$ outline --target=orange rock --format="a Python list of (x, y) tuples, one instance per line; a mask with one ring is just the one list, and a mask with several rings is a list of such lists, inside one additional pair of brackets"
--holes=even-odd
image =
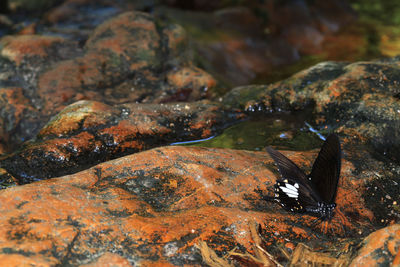
[(88, 264), (80, 265), (82, 267), (119, 267), (132, 266), (129, 261), (125, 258), (117, 254), (108, 252), (105, 252), (104, 254), (100, 256), (97, 260), (93, 262)]
[[(59, 62), (41, 73), (38, 78), (38, 94), (45, 102), (45, 110), (48, 115), (53, 115), (69, 104), (82, 99), (99, 101), (111, 104), (117, 104), (133, 102), (151, 102), (155, 103), (168, 102), (177, 102), (176, 95), (188, 87), (191, 91), (190, 100), (197, 100), (206, 98), (204, 91), (214, 86), (216, 82), (209, 74), (202, 70), (192, 67), (182, 67), (191, 63), (185, 56), (186, 43), (180, 39), (185, 39), (184, 31), (180, 31), (178, 27), (166, 26), (165, 30), (158, 30), (154, 19), (151, 15), (143, 12), (125, 12), (99, 25), (89, 37), (85, 45), (84, 54), (75, 48), (74, 57)], [(170, 84), (165, 84), (165, 76), (172, 74), (166, 71), (172, 68), (185, 69), (185, 75), (179, 75)], [(171, 45), (171, 55), (164, 52), (170, 48), (164, 48), (160, 46), (164, 38), (170, 39), (167, 45)], [(165, 61), (171, 61), (171, 67), (166, 68), (164, 75), (160, 70)], [(3, 49), (3, 54), (9, 51)]]
[(90, 4), (94, 2), (93, 0), (66, 0), (68, 1), (63, 1), (62, 4), (50, 10), (45, 16), (46, 22), (54, 24), (62, 22), (70, 17), (74, 15), (78, 12), (80, 12), (80, 8), (81, 8), (85, 5), (86, 5)]
[[(174, 87), (179, 88), (175, 95), (171, 96), (171, 100), (167, 99), (166, 98), (166, 102), (179, 101), (191, 101), (189, 100), (204, 98), (208, 90), (216, 86), (216, 81), (211, 75), (200, 69), (192, 66), (193, 67), (185, 67), (181, 69), (173, 71), (167, 74), (167, 78), (168, 82)], [(197, 90), (198, 88), (202, 88), (202, 90)], [(185, 94), (185, 88), (187, 91)]]
[(188, 40), (187, 35), (185, 30), (181, 25), (177, 24), (169, 24), (163, 29), (163, 33), (165, 37), (166, 37), (168, 42), (169, 54), (172, 60), (180, 60), (184, 61), (181, 63), (190, 63), (190, 57), (189, 55), (185, 55), (185, 52), (189, 52), (185, 48), (188, 44)]
[(19, 35), (32, 35), (36, 34), (36, 31), (37, 23), (32, 23), (28, 25), (18, 32)]
[[(28, 124), (35, 124), (35, 116), (37, 113), (27, 97), (25, 96), (22, 88), (18, 87), (5, 87), (0, 89), (0, 112), (3, 114), (7, 114), (0, 117), (0, 146), (6, 153), (16, 149), (13, 145), (21, 143), (23, 138), (27, 136), (23, 131), (16, 133), (17, 129), (31, 131), (31, 129), (24, 129), (28, 126), (21, 126)], [(33, 117), (27, 117), (26, 114), (29, 114)]]
[[(161, 147), (100, 164), (90, 169), (71, 175), (7, 189), (0, 191), (0, 258), (12, 267), (23, 263), (48, 265), (115, 264), (121, 267), (128, 263), (149, 266), (168, 264), (176, 265), (189, 264), (202, 265), (201, 257), (195, 246), (201, 239), (218, 251), (226, 251), (236, 246), (251, 249), (252, 242), (248, 224), (255, 222), (264, 226), (264, 237), (273, 244), (280, 243), (307, 242), (314, 239), (314, 232), (323, 235), (317, 228), (311, 230), (310, 226), (316, 218), (284, 212), (277, 204), (262, 201), (262, 195), (272, 194), (272, 187), (276, 178), (269, 168), (273, 168), (272, 161), (265, 152), (252, 152), (235, 150), (180, 147)], [(360, 200), (361, 190), (356, 190), (349, 183), (352, 165), (344, 161), (337, 201), (339, 210), (346, 214), (353, 214), (343, 226), (346, 230), (345, 235), (356, 235), (358, 230), (369, 224), (369, 219), (360, 213), (365, 210)], [(299, 153), (284, 153), (301, 165), (301, 160), (315, 158), (317, 152)], [(332, 231), (338, 236), (344, 236), (333, 221)], [(292, 231), (294, 225), (297, 231)]]
[(110, 106), (96, 101), (80, 101), (66, 107), (45, 126), (41, 130), (34, 141), (27, 143), (21, 150), (0, 159), (1, 166), (18, 179), (20, 184), (28, 183), (34, 180), (55, 177), (79, 171), (104, 161), (162, 145), (167, 145), (173, 142), (193, 140), (210, 137), (218, 130), (244, 117), (243, 113), (225, 110), (216, 104), (205, 101), (190, 103), (164, 104), (129, 104)]
[(17, 66), (21, 64), (23, 60), (29, 58), (40, 57), (44, 59), (48, 58), (48, 54), (46, 50), (61, 43), (66, 41), (60, 37), (45, 36), (33, 35), (21, 35), (19, 36), (7, 36), (2, 38), (0, 43), (3, 47), (1, 50), (1, 55), (15, 62)]
[(400, 264), (399, 260), (400, 244), (400, 224), (395, 224), (374, 232), (364, 239), (362, 247), (358, 253), (357, 257), (353, 260), (350, 266), (352, 267), (365, 266), (397, 266)]

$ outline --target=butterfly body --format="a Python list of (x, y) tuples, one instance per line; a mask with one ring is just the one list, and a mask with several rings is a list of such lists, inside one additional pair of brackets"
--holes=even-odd
[(335, 200), (341, 165), (341, 156), (340, 145), (338, 137), (335, 134), (328, 136), (313, 166), (311, 174), (308, 176), (293, 162), (279, 152), (269, 147), (266, 149), (277, 165), (282, 178), (278, 179), (274, 187), (275, 195), (273, 199), (280, 203), (283, 208), (291, 212), (304, 213), (316, 216), (322, 221), (329, 220), (333, 217), (336, 206)]

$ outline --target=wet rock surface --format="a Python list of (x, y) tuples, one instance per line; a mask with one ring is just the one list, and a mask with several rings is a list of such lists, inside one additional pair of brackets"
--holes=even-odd
[[(398, 66), (399, 58), (353, 63), (324, 62), (298, 73), (290, 78), (274, 84), (257, 86), (247, 86), (235, 88), (224, 97), (224, 104), (250, 112), (285, 112), (308, 109), (312, 111), (313, 115), (309, 117), (309, 121), (313, 121), (313, 127), (322, 133), (334, 130), (342, 135), (342, 144), (345, 149), (345, 157), (354, 164), (355, 168), (353, 174), (355, 178), (363, 181), (364, 192), (362, 196), (366, 206), (372, 210), (375, 216), (374, 220), (376, 224), (385, 225), (396, 223), (399, 219), (400, 188), (398, 148), (400, 141), (398, 137), (399, 113), (400, 108), (398, 98), (399, 70)], [(394, 234), (389, 237), (380, 237), (381, 233), (377, 232), (377, 238), (372, 235), (371, 242), (363, 243), (360, 255), (353, 263), (356, 267), (365, 264), (378, 265), (398, 260), (398, 235)], [(372, 240), (386, 240), (387, 238), (394, 241), (377, 243)], [(389, 242), (391, 247), (390, 254), (387, 247)], [(371, 174), (376, 177), (368, 179)]]
[[(234, 89), (221, 98), (221, 84), (243, 84), (276, 67), (298, 60), (300, 54), (318, 53), (330, 36), (354, 18), (347, 5), (337, 1), (313, 2), (297, 1), (293, 4), (267, 5), (260, 9), (272, 11), (267, 23), (249, 7), (233, 7), (196, 1), (186, 5), (181, 1), (164, 1), (171, 6), (185, 5), (185, 9), (221, 10), (202, 16), (195, 12), (184, 11), (206, 30), (218, 26), (211, 34), (230, 32), (236, 33), (219, 39), (208, 38), (193, 45), (199, 54), (192, 55), (191, 43), (183, 26), (169, 22), (168, 18), (182, 16), (182, 12), (163, 7), (155, 9), (147, 3), (118, 1), (68, 0), (58, 6), (52, 1), (43, 1), (41, 8), (54, 7), (40, 20), (27, 25), (14, 25), (8, 17), (0, 16), (0, 33), (18, 33), (0, 38), (0, 188), (11, 187), (0, 191), (0, 262), (5, 265), (82, 266), (177, 265), (190, 264), (203, 266), (208, 263), (199, 244), (204, 241), (222, 257), (235, 247), (241, 252), (258, 256), (248, 225), (255, 224), (264, 249), (281, 263), (307, 262), (318, 264), (316, 251), (335, 251), (324, 257), (330, 264), (338, 260), (347, 264), (399, 264), (398, 234), (400, 182), (399, 139), (399, 58), (351, 63), (327, 62), (316, 65), (282, 81), (269, 85), (245, 86)], [(273, 185), (278, 175), (274, 164), (265, 152), (167, 146), (171, 143), (211, 137), (231, 124), (250, 117), (286, 114), (293, 111), (305, 112), (307, 121), (323, 135), (335, 130), (340, 136), (344, 152), (342, 169), (337, 198), (337, 212), (326, 228), (312, 217), (285, 212), (278, 204), (263, 201), (265, 195), (273, 195)], [(319, 150), (282, 152), (308, 173)], [(271, 127), (271, 135), (282, 135), (288, 143), (306, 139)], [(218, 74), (218, 80), (194, 64), (195, 57), (205, 67)], [(234, 263), (249, 266), (251, 259), (244, 260), (237, 256), (228, 258)], [(299, 258), (297, 251), (302, 242), (309, 246)], [(134, 8), (151, 12), (125, 11)], [(266, 140), (280, 140), (275, 136)]]
[[(359, 200), (363, 189), (353, 190), (360, 183), (350, 175), (354, 167), (350, 162), (344, 161), (337, 201), (339, 210), (347, 216), (345, 222), (335, 217), (328, 235), (324, 238), (321, 230), (315, 229), (311, 230), (309, 226), (316, 218), (287, 213), (276, 204), (263, 201), (262, 195), (272, 195), (272, 186), (276, 178), (272, 171), (275, 167), (266, 152), (255, 152), (221, 149), (173, 147), (157, 148), (103, 163), (92, 168), (76, 174), (7, 189), (0, 192), (1, 232), (0, 253), (2, 262), (13, 266), (26, 262), (47, 266), (60, 264), (65, 265), (94, 264), (107, 258), (109, 263), (120, 262), (135, 264), (169, 263), (174, 265), (191, 264), (203, 265), (202, 258), (196, 244), (203, 239), (213, 248), (221, 252), (229, 250), (237, 246), (242, 250), (248, 249), (252, 243), (248, 224), (255, 222), (264, 226), (263, 235), (269, 242), (291, 248), (295, 242), (316, 242), (315, 235), (319, 236), (317, 244), (324, 246), (333, 241), (331, 236), (359, 236), (370, 231), (373, 215)], [(301, 166), (308, 165), (316, 155), (317, 151), (306, 153), (290, 152), (284, 153)]]
[(363, 246), (362, 248), (352, 262), (350, 266), (384, 266), (384, 265), (397, 266), (400, 264), (400, 254), (399, 250), (400, 242), (400, 224), (394, 224), (394, 225), (384, 228), (373, 233), (363, 240)]
[(400, 139), (397, 132), (400, 108), (398, 100), (399, 88), (399, 58), (373, 61), (368, 62), (344, 63), (329, 62), (321, 63), (299, 73), (286, 80), (267, 86), (252, 86), (235, 88), (225, 96), (225, 103), (233, 107), (237, 107), (246, 110), (287, 111), (304, 109), (311, 106), (315, 115), (315, 126), (320, 127), (327, 125), (330, 129), (335, 129), (349, 138), (346, 142), (368, 144), (379, 153), (398, 163), (397, 152)]
[(325, 62), (312, 67), (297, 74), (288, 79), (271, 85), (237, 87), (226, 95), (224, 101), (227, 105), (250, 111), (289, 111), (307, 109), (311, 109), (314, 115), (310, 117), (314, 127), (322, 132), (328, 132), (334, 130), (343, 136), (343, 146), (348, 149), (347, 156), (357, 167), (356, 174), (360, 179), (369, 172), (375, 173), (377, 179), (365, 185), (368, 191), (364, 196), (367, 200), (368, 206), (375, 210), (381, 222), (385, 223), (397, 221), (399, 217), (398, 207), (400, 191), (398, 174), (399, 170), (398, 148), (400, 141), (398, 137), (399, 114), (400, 106), (397, 98), (399, 79), (398, 57), (391, 59), (366, 62), (348, 63)]
[(0, 160), (0, 166), (13, 176), (18, 184), (23, 184), (38, 180), (70, 174), (108, 160), (141, 151), (179, 141), (186, 141), (207, 138), (218, 133), (221, 129), (244, 118), (243, 113), (225, 110), (219, 105), (208, 102), (201, 102), (170, 104), (125, 104), (111, 106), (93, 101), (79, 101), (67, 107), (56, 116), (44, 127), (40, 131), (34, 140), (27, 142), (16, 152)]
[[(346, 25), (354, 21), (355, 16), (347, 2), (343, 1), (324, 1), (324, 3), (304, 1), (265, 1), (261, 2), (251, 1), (244, 3), (225, 2), (215, 5), (202, 5), (205, 1), (193, 1), (186, 3), (179, 1), (164, 1), (170, 7), (180, 7), (181, 9), (162, 7), (156, 7), (154, 11), (156, 16), (165, 17), (177, 22), (186, 28), (193, 34), (195, 48), (200, 56), (198, 60), (213, 74), (230, 86), (235, 86), (253, 83), (259, 79), (265, 81), (266, 75), (272, 81), (280, 80), (273, 76), (279, 76), (277, 69), (300, 61), (302, 56), (311, 54), (315, 55), (326, 51), (324, 46), (328, 39)], [(200, 8), (208, 12), (199, 12)]]
[(81, 100), (95, 100), (107, 104), (138, 103), (159, 103), (200, 100), (208, 97), (208, 90), (216, 86), (216, 80), (209, 74), (191, 64), (190, 57), (186, 57), (186, 33), (179, 25), (165, 24), (157, 24), (151, 15), (140, 12), (128, 12), (112, 18), (97, 27), (91, 34), (83, 47), (76, 42), (60, 37), (41, 36), (35, 35), (7, 36), (1, 39), (0, 55), (4, 56), (0, 60), (0, 86), (5, 90), (13, 90), (16, 86), (22, 90), (21, 98), (15, 101), (23, 103), (23, 96), (29, 99), (27, 106), (32, 106), (32, 112), (21, 113), (17, 107), (13, 107), (11, 98), (8, 104), (11, 108), (5, 108), (6, 114), (11, 120), (3, 127), (8, 135), (13, 134), (19, 138), (1, 140), (3, 145), (13, 143), (18, 146), (22, 141), (32, 138), (49, 119), (71, 103)]
[[(163, 64), (168, 61), (168, 54), (167, 37), (162, 35), (163, 30), (157, 28), (152, 16), (138, 12), (131, 12), (122, 14), (100, 25), (93, 33), (86, 42), (84, 55), (75, 59), (61, 62), (55, 67), (41, 75), (38, 79), (38, 92), (43, 98), (49, 111), (58, 110), (67, 104), (81, 99), (102, 100), (107, 103), (140, 102), (168, 102), (164, 99), (169, 97), (171, 101), (177, 101), (171, 97), (179, 89), (187, 89), (186, 101), (190, 96), (193, 91), (208, 89), (208, 85), (214, 85), (215, 81), (206, 81), (202, 84), (196, 84), (196, 89), (193, 85), (182, 88), (176, 88), (165, 82), (166, 76), (173, 66)], [(199, 99), (202, 94), (197, 94)]]

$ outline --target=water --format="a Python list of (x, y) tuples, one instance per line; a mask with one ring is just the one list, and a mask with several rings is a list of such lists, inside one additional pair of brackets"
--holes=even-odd
[(327, 135), (315, 129), (300, 116), (296, 115), (286, 115), (270, 116), (260, 116), (241, 122), (226, 129), (219, 135), (214, 137), (201, 140), (195, 140), (187, 142), (181, 142), (171, 144), (173, 145), (179, 145), (201, 147), (206, 147), (225, 148), (258, 151), (264, 150), (265, 147), (272, 146), (278, 149), (296, 150), (299, 151), (309, 150), (318, 148), (322, 145), (323, 141), (322, 137)]

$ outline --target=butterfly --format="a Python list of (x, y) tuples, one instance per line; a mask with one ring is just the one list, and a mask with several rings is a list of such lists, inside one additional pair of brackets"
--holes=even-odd
[(266, 197), (266, 200), (276, 200), (286, 210), (299, 213), (303, 213), (312, 215), (323, 221), (329, 221), (332, 219), (336, 205), (335, 201), (340, 173), (341, 167), (341, 151), (339, 137), (334, 134), (330, 134), (326, 139), (313, 165), (311, 173), (307, 176), (296, 164), (279, 152), (267, 146), (267, 151), (275, 162), (282, 177), (276, 181), (274, 187), (275, 197)]

